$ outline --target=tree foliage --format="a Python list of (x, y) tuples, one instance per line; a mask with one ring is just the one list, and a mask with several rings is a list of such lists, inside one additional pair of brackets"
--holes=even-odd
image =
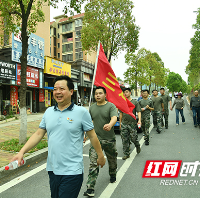
[(196, 23), (192, 25), (192, 28), (196, 30), (195, 31), (194, 38), (193, 36), (190, 40), (191, 45), (189, 61), (187, 62), (189, 62), (186, 68), (186, 71), (185, 71), (189, 76), (188, 75), (188, 80), (189, 84), (193, 87), (199, 83), (200, 81), (200, 8), (197, 8), (199, 9), (195, 12), (197, 13)]
[(188, 92), (188, 86), (187, 84), (178, 73), (172, 72), (170, 72), (167, 78), (167, 88), (170, 89), (168, 90), (172, 92), (177, 91), (179, 92), (180, 91), (184, 92), (182, 93)]
[(96, 47), (99, 41), (101, 41), (104, 51), (107, 57), (109, 62), (110, 62), (112, 56), (116, 57), (120, 50), (125, 50), (129, 52), (133, 52), (137, 49), (138, 43), (138, 39), (139, 27), (135, 23), (135, 19), (132, 15), (132, 9), (134, 6), (131, 0), (95, 0), (88, 3), (85, 7), (85, 12), (83, 22), (83, 27), (81, 31), (81, 36), (82, 46), (83, 50), (87, 50), (89, 51), (96, 50)]
[(152, 53), (144, 48), (141, 48), (138, 52), (137, 54), (131, 53), (133, 52), (128, 52), (125, 56), (125, 62), (130, 66), (124, 74), (125, 78), (125, 81), (129, 83), (130, 85), (133, 84), (135, 85), (135, 89), (137, 89), (137, 84), (141, 85), (140, 86), (144, 85), (148, 85), (150, 90), (152, 82), (153, 83), (157, 84), (155, 85), (160, 85), (165, 86), (166, 82), (167, 75), (168, 69), (164, 68), (164, 64), (161, 59), (159, 55), (156, 53)]

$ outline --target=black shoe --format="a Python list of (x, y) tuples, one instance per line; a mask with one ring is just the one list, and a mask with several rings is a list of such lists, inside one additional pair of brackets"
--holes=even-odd
[(111, 176), (110, 179), (110, 183), (115, 183), (116, 181), (116, 176)]
[(197, 125), (194, 125), (195, 128), (197, 128)]
[(138, 155), (141, 151), (141, 150), (140, 146), (136, 146), (136, 151)]
[(165, 129), (168, 129), (168, 127), (165, 127)]
[(159, 135), (161, 132), (159, 129), (155, 130), (158, 132)]
[(84, 196), (93, 197), (94, 197), (95, 193), (94, 195), (94, 190), (92, 189), (88, 189), (86, 190), (88, 191), (84, 192)]
[(149, 145), (149, 141), (147, 140), (145, 140), (145, 145)]
[(131, 156), (129, 155), (125, 156), (123, 156), (122, 159), (125, 160)]

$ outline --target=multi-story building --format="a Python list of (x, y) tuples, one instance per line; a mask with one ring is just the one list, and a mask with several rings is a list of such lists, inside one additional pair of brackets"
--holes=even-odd
[[(56, 20), (50, 23), (50, 53), (51, 57), (67, 62), (71, 64), (71, 76), (77, 86), (78, 90), (75, 90), (74, 100), (76, 103), (79, 96), (84, 103), (88, 103), (89, 98), (91, 90), (94, 70), (94, 66), (96, 59), (96, 52), (90, 53), (82, 50), (81, 36), (82, 22), (85, 13), (82, 13), (66, 19), (65, 15), (61, 15), (53, 18)], [(76, 73), (79, 72), (79, 75)]]

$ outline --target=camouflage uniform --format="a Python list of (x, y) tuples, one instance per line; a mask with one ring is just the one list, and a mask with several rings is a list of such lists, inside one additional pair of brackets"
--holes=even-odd
[(144, 140), (150, 141), (149, 140), (149, 134), (150, 120), (150, 114), (148, 117), (147, 115), (144, 119), (143, 117), (141, 121), (142, 125), (142, 129), (144, 133), (145, 137), (144, 135)]
[[(109, 175), (112, 176), (116, 176), (117, 170), (117, 155), (116, 142), (115, 140), (111, 141), (105, 140), (101, 140), (99, 139), (102, 149), (105, 153), (108, 161), (109, 167)], [(88, 189), (94, 189), (99, 172), (99, 166), (97, 166), (97, 160), (98, 156), (93, 146), (91, 145), (90, 144), (89, 154), (90, 162), (88, 178), (86, 185)]]
[(153, 122), (154, 126), (157, 126), (157, 130), (162, 131), (162, 123), (161, 125), (162, 117), (162, 112), (160, 111), (154, 111), (153, 114)]
[(160, 132), (162, 131), (162, 127), (161, 123), (162, 117), (162, 106), (161, 106), (163, 102), (163, 98), (159, 96), (155, 97), (153, 97), (151, 98), (153, 102), (154, 106), (153, 117), (153, 122), (154, 126), (157, 126), (157, 131)]
[[(120, 132), (122, 140), (123, 148), (123, 152), (125, 156), (129, 156), (130, 154), (130, 149), (129, 151), (130, 146), (130, 142), (134, 143), (136, 147), (139, 147), (140, 145), (138, 140), (137, 129), (137, 122), (134, 118), (129, 115), (125, 113), (123, 113), (121, 127), (121, 132)], [(135, 108), (133, 110), (133, 114), (136, 115), (136, 112), (141, 112), (141, 108), (137, 100), (132, 99), (131, 101), (135, 106)]]
[(134, 146), (140, 146), (138, 139), (137, 130), (137, 125), (129, 124), (131, 125), (121, 124), (121, 135), (123, 147), (123, 152), (125, 156), (129, 156), (130, 154), (129, 150), (130, 146), (130, 141), (136, 145)]
[[(145, 141), (149, 142), (149, 135), (150, 119), (150, 112), (152, 112), (148, 109), (145, 109), (145, 110), (141, 112), (141, 117), (142, 129), (144, 133), (145, 136), (144, 137)], [(147, 105), (152, 108), (153, 108), (153, 102), (149, 99), (146, 100), (142, 99), (139, 102), (139, 103), (141, 107), (142, 108), (146, 108)]]
[(168, 117), (169, 115), (168, 102), (172, 100), (171, 99), (169, 95), (167, 95), (165, 94), (160, 96), (163, 98), (164, 108), (164, 112), (162, 112), (162, 117), (161, 122), (162, 126), (164, 126), (163, 117), (165, 118), (165, 127), (168, 128)]

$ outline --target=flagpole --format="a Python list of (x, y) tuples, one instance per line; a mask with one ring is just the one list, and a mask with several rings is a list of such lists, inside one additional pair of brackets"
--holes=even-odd
[(100, 40), (99, 40), (97, 53), (95, 65), (94, 71), (92, 84), (90, 98), (89, 103), (89, 107), (90, 109), (92, 97), (94, 84), (96, 73), (97, 67), (98, 59), (100, 48)]

